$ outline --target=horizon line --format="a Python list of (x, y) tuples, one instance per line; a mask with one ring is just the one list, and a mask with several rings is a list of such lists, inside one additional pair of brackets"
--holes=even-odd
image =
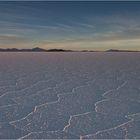
[(140, 50), (136, 50), (122, 49), (114, 49), (100, 50), (87, 50), (89, 49), (85, 50), (87, 49), (80, 50), (66, 49), (57, 48), (56, 50), (56, 48), (48, 49), (41, 48), (37, 47), (33, 48), (0, 48), (0, 52), (140, 52)]

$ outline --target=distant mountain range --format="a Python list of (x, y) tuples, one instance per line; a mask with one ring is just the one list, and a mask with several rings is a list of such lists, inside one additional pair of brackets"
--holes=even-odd
[(48, 50), (37, 47), (36, 48), (28, 49), (24, 49), (10, 48), (5, 48), (7, 49), (0, 48), (0, 52), (69, 52), (73, 50), (69, 50), (57, 49), (48, 49)]
[(100, 51), (86, 50), (79, 51), (71, 50), (57, 49), (49, 49), (47, 50), (42, 48), (36, 47), (37, 48), (27, 49), (21, 49), (13, 48), (9, 48), (3, 49), (5, 48), (0, 48), (0, 52), (138, 52), (140, 51), (136, 51), (134, 50), (135, 51), (131, 50), (122, 50), (112, 49), (104, 51)]
[(134, 50), (119, 50), (115, 49), (111, 49), (106, 51), (107, 52), (138, 52), (140, 51)]

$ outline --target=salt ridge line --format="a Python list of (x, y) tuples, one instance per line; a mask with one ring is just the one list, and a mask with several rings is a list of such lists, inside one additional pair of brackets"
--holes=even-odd
[[(18, 140), (24, 139), (25, 138), (31, 135), (32, 134), (40, 133), (47, 132), (45, 131), (40, 131), (36, 132), (31, 132), (24, 136), (17, 139)], [(60, 131), (46, 131), (48, 132), (58, 132)]]
[[(8, 86), (15, 86), (16, 85), (16, 81), (15, 81), (11, 84), (11, 82), (10, 82), (10, 84), (8, 83), (6, 85), (0, 85), (0, 88), (2, 88), (5, 87), (8, 84)], [(6, 82), (12, 81), (11, 80), (8, 80)], [(0, 81), (1, 82), (1, 81)], [(3, 81), (2, 82), (3, 82)], [(4, 81), (5, 82), (5, 81)]]
[[(0, 108), (4, 108), (4, 107), (10, 107), (10, 106), (21, 105), (19, 102), (18, 104), (15, 103), (15, 104), (9, 104), (9, 105), (0, 106)], [(37, 109), (35, 108), (34, 110), (27, 115), (28, 116), (30, 113), (35, 112), (35, 109)], [(11, 123), (11, 122), (15, 122), (16, 120), (15, 121), (10, 121), (9, 123)], [(48, 88), (48, 90), (53, 88)], [(22, 118), (18, 120), (22, 120)], [(47, 89), (44, 89), (44, 90), (47, 90)], [(38, 107), (38, 106), (35, 106), (35, 107)], [(53, 102), (51, 102), (52, 104)], [(26, 118), (26, 116), (24, 118)], [(41, 91), (38, 91), (41, 92)], [(56, 101), (53, 101), (56, 102)], [(16, 101), (14, 100), (16, 102)], [(38, 93), (39, 94), (39, 93)], [(45, 103), (46, 104), (46, 103)], [(42, 105), (42, 104), (41, 105)], [(39, 106), (40, 106), (40, 105)], [(13, 124), (12, 124), (13, 125)]]
[[(86, 81), (88, 82), (85, 82), (85, 84), (78, 86), (74, 88), (71, 88), (73, 89), (69, 92), (61, 94), (56, 94), (58, 98), (58, 100), (57, 101), (45, 103), (38, 106), (34, 106), (36, 107), (35, 110), (39, 107), (46, 105), (55, 103), (59, 102), (61, 97), (59, 96), (61, 96), (74, 93), (76, 89), (80, 89), (79, 88), (88, 86), (89, 84), (90, 83), (87, 83), (91, 81)], [(61, 85), (66, 82), (61, 82), (60, 84), (56, 84), (56, 86), (54, 88), (55, 92), (58, 93), (56, 89), (58, 85)], [(71, 80), (71, 79), (70, 78), (70, 80)], [(52, 87), (52, 89), (53, 89), (53, 88)], [(35, 112), (35, 111), (34, 110), (34, 112)]]
[[(129, 119), (130, 119), (130, 120), (126, 122), (112, 128), (107, 129), (100, 131), (95, 132), (97, 133), (85, 135), (81, 136), (81, 140), (84, 136), (85, 137), (96, 135), (100, 133), (109, 131), (115, 129), (116, 129), (120, 127), (126, 127), (123, 125), (127, 125), (127, 124), (132, 122), (135, 121), (135, 118), (130, 118), (126, 115), (125, 117)], [(134, 116), (138, 114), (140, 114), (140, 113), (137, 113), (129, 115), (130, 116)]]
[[(0, 96), (0, 98), (6, 95), (8, 94), (6, 93), (13, 92), (15, 91), (9, 91), (7, 92), (6, 92)], [(2, 88), (12, 87), (15, 88), (17, 86), (5, 86), (3, 87)]]
[[(19, 92), (25, 91), (23, 90), (27, 90), (33, 87), (38, 84), (38, 83), (51, 81), (51, 79), (50, 79), (46, 81), (40, 81), (33, 85), (27, 88), (25, 88), (21, 90), (20, 89)], [(20, 104), (17, 102), (16, 101), (13, 97), (12, 100), (16, 103), (14, 104), (15, 103), (12, 104), (0, 106), (0, 108), (2, 108), (12, 106)], [(11, 91), (13, 92), (8, 92), (4, 94), (1, 96), (0, 97), (4, 97), (2, 96), (7, 95), (11, 93), (14, 93), (14, 91)], [(50, 87), (48, 88), (48, 89), (50, 89)], [(46, 90), (47, 88), (45, 89), (43, 90)], [(16, 92), (18, 92), (18, 91), (15, 91)], [(42, 91), (37, 91), (40, 92)], [(19, 104), (16, 104), (17, 103)]]
[[(42, 104), (38, 106), (35, 106), (34, 112), (38, 111), (37, 110), (37, 108), (44, 106), (48, 106), (47, 105), (56, 103), (60, 101), (61, 97), (59, 96), (67, 95), (67, 94), (67, 93), (65, 94), (57, 94), (58, 98), (58, 100), (53, 102)], [(88, 85), (84, 85), (78, 86), (72, 89), (71, 93), (70, 91), (68, 94), (71, 94), (75, 92), (75, 90), (82, 87), (86, 87), (86, 86), (90, 85), (90, 84), (86, 82), (87, 84)], [(84, 112), (86, 113), (79, 114), (71, 115), (69, 121), (68, 122), (68, 126), (66, 125), (64, 128), (63, 130), (65, 130), (65, 127), (67, 126), (68, 128), (69, 125), (72, 118), (72, 117), (80, 115), (83, 115), (88, 113), (90, 112)], [(95, 81), (94, 79), (93, 82)], [(88, 82), (90, 82), (89, 80)], [(101, 101), (103, 101), (102, 99)], [(62, 83), (61, 82), (61, 84), (62, 84)], [(56, 90), (56, 92), (57, 92), (57, 91)], [(99, 100), (99, 102), (100, 102), (100, 101)], [(92, 111), (91, 110), (91, 112), (92, 112)]]
[[(82, 87), (85, 87), (89, 85), (88, 82), (90, 81), (86, 82), (85, 81), (86, 85), (85, 84), (80, 86), (78, 86), (72, 89), (71, 92), (68, 92), (63, 94), (56, 94), (58, 98), (58, 100), (57, 101), (49, 102), (36, 106), (35, 105), (34, 112), (36, 112), (37, 108), (47, 105), (59, 102), (61, 97), (59, 96), (61, 96), (74, 93), (76, 89), (78, 89)], [(54, 87), (54, 89), (56, 92), (57, 93), (57, 90), (55, 88), (57, 87)], [(65, 82), (60, 83), (63, 84)], [(59, 85), (61, 84), (56, 84)]]
[[(50, 89), (54, 89), (50, 87), (45, 89), (35, 92), (37, 93), (33, 94), (30, 95), (39, 95), (41, 91), (42, 92)], [(21, 103), (17, 102), (15, 98), (12, 98), (13, 101), (19, 104)]]
[[(35, 72), (31, 75), (34, 75), (39, 74), (40, 76), (40, 73), (44, 72), (43, 73), (42, 75), (46, 76), (44, 77), (47, 78), (46, 75), (47, 71), (45, 70), (42, 71), (41, 72), (39, 71), (33, 71)], [(22, 79), (28, 78), (30, 74), (25, 74), (25, 75), (17, 79), (17, 81), (18, 81)], [(41, 67), (44, 68), (46, 67)]]
[[(13, 124), (14, 122), (26, 119), (28, 116), (35, 112), (38, 106), (35, 106), (34, 110), (31, 112), (26, 116), (20, 119), (13, 121), (8, 122), (11, 123), (13, 126), (12, 122)], [(58, 101), (54, 101), (55, 102), (46, 103), (42, 105), (54, 103)], [(54, 87), (52, 88), (47, 88), (50, 89), (56, 88)], [(42, 91), (37, 91), (40, 92)], [(39, 106), (41, 106), (40, 104)], [(45, 90), (45, 89), (44, 88), (44, 90)]]
[[(102, 103), (100, 102), (108, 101), (110, 99), (104, 99), (102, 100), (101, 100), (97, 102), (94, 104), (95, 108), (95, 112), (99, 113), (98, 112), (98, 104)], [(99, 112), (102, 114), (104, 113)]]
[(63, 129), (63, 131), (67, 132), (66, 129), (72, 124), (70, 123), (73, 117), (75, 117), (85, 115), (91, 113), (92, 111), (91, 112), (87, 112), (79, 114), (74, 115), (70, 115), (70, 118), (68, 122), (68, 126), (67, 124)]
[[(119, 90), (119, 89), (124, 87), (127, 82), (126, 80), (125, 82), (124, 82), (119, 86), (115, 89), (113, 89), (109, 90), (102, 94), (103, 99), (105, 95), (111, 91), (114, 91)], [(98, 104), (100, 104), (102, 102), (110, 100), (111, 99), (106, 98), (104, 99), (99, 101), (94, 104), (95, 106), (95, 111), (98, 112), (97, 107), (98, 109)]]
[[(13, 124), (16, 122), (21, 121), (27, 119), (28, 121), (28, 116), (32, 115), (37, 109), (38, 105), (34, 110), (35, 111), (33, 111), (23, 118), (21, 118), (21, 119), (9, 122), (12, 126), (13, 125), (15, 126), (14, 127), (18, 128), (19, 127), (15, 127), (17, 126)], [(60, 94), (56, 95), (59, 97), (58, 100), (58, 101), (51, 102), (49, 103), (45, 103), (45, 105), (51, 104), (59, 102), (60, 99), (59, 95), (67, 95), (65, 94)], [(77, 86), (77, 87), (72, 89), (72, 90), (73, 91), (69, 93), (69, 94), (73, 94), (71, 93), (75, 91), (73, 90), (76, 89), (86, 86), (88, 86), (88, 82), (87, 85), (79, 86)], [(90, 112), (86, 112), (82, 114), (88, 113)], [(29, 123), (24, 126), (24, 127), (28, 125)], [(78, 115), (80, 114), (76, 114), (76, 116)], [(82, 115), (81, 113), (80, 115)], [(25, 130), (24, 128), (23, 130)]]
[[(25, 91), (35, 86), (40, 83), (44, 82), (48, 82), (52, 80), (53, 79), (49, 79), (45, 81), (44, 80), (40, 81), (39, 81), (36, 83), (26, 88), (19, 90), (15, 91), (11, 91), (7, 92), (4, 94), (0, 96), (0, 98), (1, 98), (6, 95), (9, 95), (11, 93), (12, 95), (12, 93)], [(19, 103), (17, 102), (16, 101), (13, 97), (12, 99), (15, 103)], [(52, 88), (54, 87), (49, 87), (45, 89), (42, 90), (50, 89), (48, 88)], [(40, 90), (41, 91), (37, 91), (37, 93), (42, 91)], [(55, 84), (54, 88), (56, 86)]]
[(26, 116), (20, 119), (8, 122), (12, 125), (15, 125), (13, 123), (21, 121), (27, 118), (29, 115), (33, 114), (33, 111), (31, 112)]
[[(35, 108), (33, 112), (33, 113), (37, 111), (37, 108), (41, 108), (40, 107), (49, 105), (54, 104), (59, 102), (61, 98), (60, 95), (63, 96), (64, 95), (68, 95), (66, 94), (68, 93), (64, 94), (57, 94), (58, 98), (58, 100), (53, 102), (49, 102), (44, 104), (38, 105), (40, 106), (35, 106)], [(73, 115), (69, 117), (71, 117), (81, 115), (88, 113), (90, 112), (85, 112), (85, 113)], [(85, 86), (78, 86), (75, 88), (72, 89), (77, 89), (88, 85), (83, 85)], [(29, 123), (24, 126), (24, 127), (29, 125), (31, 123)], [(69, 92), (68, 94), (72, 94), (72, 92)], [(74, 93), (74, 90), (73, 91)], [(69, 120), (68, 119), (68, 121), (69, 121)], [(23, 130), (24, 130), (24, 129), (23, 128)]]
[[(128, 139), (129, 133), (127, 130), (127, 127), (125, 125), (124, 127), (126, 130), (125, 139)], [(127, 124), (132, 123), (133, 123), (133, 121), (132, 121)], [(136, 123), (138, 120), (135, 120)], [(134, 138), (135, 140), (135, 137)]]
[(17, 139), (17, 140), (21, 140), (25, 138), (26, 140), (26, 137), (31, 136), (29, 135), (35, 134), (48, 133), (53, 133), (62, 132), (73, 135), (74, 136), (80, 137), (78, 136), (68, 132), (57, 130), (55, 131), (41, 131), (35, 132), (31, 132), (24, 136)]
[[(66, 127), (67, 128), (71, 125), (71, 121), (73, 117), (84, 115), (94, 112), (92, 110), (91, 112), (87, 112), (79, 114), (73, 115), (71, 115), (69, 121), (68, 120), (68, 125), (65, 126), (63, 130), (64, 131), (66, 131)], [(107, 101), (109, 99), (105, 99), (101, 100), (95, 103), (95, 110), (98, 114), (97, 105), (97, 104), (103, 101)], [(114, 90), (118, 89), (122, 87), (127, 83), (125, 82), (123, 82), (122, 84), (115, 89), (111, 89)], [(109, 90), (104, 93), (107, 93), (109, 91), (111, 90)], [(89, 84), (88, 83), (88, 85), (89, 85)], [(102, 93), (102, 95), (103, 95), (103, 94)]]
[(87, 135), (81, 136), (81, 138), (87, 136), (91, 136), (96, 135), (100, 133), (109, 131), (115, 129), (116, 129), (123, 126), (124, 125), (128, 124), (129, 123), (133, 121), (131, 120), (129, 121), (128, 121), (124, 123), (119, 125), (112, 128), (106, 129), (101, 131), (97, 131), (97, 132), (93, 134), (89, 134)]
[(116, 126), (112, 128), (106, 129), (101, 131), (97, 131), (96, 133), (85, 135), (81, 136), (81, 138), (82, 140), (84, 136), (85, 137), (96, 135), (100, 133), (109, 131), (115, 129), (116, 129), (130, 122), (132, 122), (132, 120), (129, 121), (120, 125)]
[[(37, 108), (39, 108), (43, 106), (48, 106), (46, 105), (53, 104), (59, 102), (60, 102), (61, 96), (64, 96), (65, 95), (74, 93), (76, 89), (86, 86), (88, 86), (88, 84), (84, 85), (86, 84), (79, 86), (78, 86), (74, 88), (69, 92), (61, 94), (57, 94), (56, 94), (58, 98), (58, 100), (57, 101), (49, 102), (36, 106), (35, 107), (34, 112), (36, 112)], [(54, 89), (56, 92), (57, 93), (57, 90), (55, 88), (57, 87), (54, 87)]]
[[(53, 103), (56, 103), (60, 101), (60, 98), (59, 95), (66, 95), (66, 94), (58, 94), (58, 96), (59, 98), (58, 98), (58, 101), (55, 101), (55, 102), (50, 102), (50, 103), (47, 103), (39, 106), (43, 106), (48, 104), (53, 104)], [(72, 94), (72, 92), (74, 92), (77, 89), (86, 86), (90, 85), (87, 83), (87, 85), (84, 85), (84, 86), (78, 86), (72, 89), (72, 91), (69, 94)], [(76, 115), (77, 116), (78, 114), (72, 115), (72, 116), (71, 115), (69, 121), (68, 121), (68, 126), (67, 127), (70, 125), (70, 122), (72, 118), (72, 116), (75, 116)], [(34, 109), (35, 112), (37, 110), (37, 107)], [(27, 115), (27, 117), (32, 114), (31, 113), (29, 115)], [(84, 114), (87, 113), (87, 112), (83, 113), (83, 116)], [(29, 125), (29, 123), (27, 125), (24, 125), (26, 126)], [(26, 117), (23, 118), (26, 119)], [(64, 130), (66, 129), (64, 126), (65, 129)], [(100, 100), (103, 101), (103, 100)], [(79, 114), (82, 115), (82, 114)], [(90, 113), (88, 112), (88, 113)], [(89, 81), (88, 81), (89, 82)], [(16, 121), (15, 122), (16, 122)]]
[[(140, 120), (140, 112), (138, 113), (133, 114), (129, 115), (126, 115), (127, 118), (136, 120)], [(139, 115), (139, 118), (134, 117), (136, 116)]]
[[(16, 80), (17, 82), (22, 80), (27, 79), (30, 77), (27, 73), (25, 76), (21, 77)], [(41, 72), (35, 72), (31, 74), (33, 75), (32, 76), (36, 75), (36, 73), (39, 74)]]
[(109, 90), (101, 95), (103, 96), (103, 97), (107, 94), (112, 91), (115, 91), (120, 89), (126, 85), (128, 81), (127, 79), (126, 81), (125, 81), (119, 86), (115, 89)]
[[(69, 121), (68, 120), (68, 125), (65, 126), (63, 130), (64, 131), (66, 131), (66, 127), (67, 129), (71, 124), (70, 123), (73, 117), (84, 115), (94, 112), (92, 111), (88, 112), (82, 113), (81, 114), (71, 115)], [(106, 100), (107, 100), (109, 99), (105, 99), (100, 101), (98, 101), (98, 103), (103, 101)], [(96, 109), (96, 105), (97, 101), (95, 104), (95, 111), (98, 112)], [(76, 88), (75, 89), (74, 87), (73, 92), (75, 92)], [(86, 85), (91, 85), (89, 83)], [(121, 86), (117, 86), (119, 87), (117, 89), (121, 87)], [(94, 83), (96, 80), (93, 80)], [(122, 86), (123, 85), (124, 84), (123, 82)], [(116, 89), (111, 89), (114, 90)], [(84, 87), (83, 85), (82, 87)], [(77, 89), (78, 89), (78, 88), (77, 87)], [(109, 91), (110, 91), (110, 90), (109, 89)], [(107, 92), (108, 92), (108, 91), (107, 90)], [(106, 93), (106, 92), (105, 91), (105, 93)]]
[[(137, 114), (138, 114), (140, 113), (137, 113), (133, 114), (124, 116), (129, 119), (131, 120), (127, 122), (112, 128), (103, 130), (101, 131), (96, 132), (96, 133), (83, 136), (81, 136), (81, 140), (82, 138), (82, 137), (95, 135), (100, 133), (103, 132), (104, 132), (115, 129), (129, 123), (135, 120), (135, 119), (130, 116), (133, 116)], [(98, 112), (97, 110), (98, 104), (98, 103), (102, 103), (100, 102), (108, 100), (110, 99), (106, 99), (99, 101), (95, 103), (95, 111)], [(125, 84), (129, 81), (125, 81), (123, 84), (116, 89), (117, 90), (123, 87), (124, 85), (125, 87)], [(109, 92), (105, 92), (103, 95), (107, 94)], [(113, 91), (115, 91), (114, 89)]]
[[(21, 121), (26, 119), (29, 120), (27, 119), (28, 117), (29, 116), (35, 112), (38, 106), (35, 106), (34, 110), (28, 114), (26, 114), (28, 115), (20, 119), (8, 122), (12, 125), (15, 125), (13, 123)], [(50, 102), (50, 104), (56, 102), (58, 101), (53, 101), (55, 102)], [(43, 104), (39, 105), (40, 106)], [(46, 104), (46, 103), (45, 102), (45, 104)], [(49, 103), (48, 102), (48, 104), (49, 104)]]
[[(61, 86), (63, 83), (65, 84), (71, 81), (72, 83), (73, 81), (73, 79), (68, 80), (70, 81), (65, 82), (61, 82), (61, 83), (57, 85), (54, 89), (55, 89), (56, 93), (57, 92), (56, 88), (58, 88), (58, 85)], [(88, 85), (88, 82), (90, 81), (84, 81), (84, 84), (82, 82), (82, 85), (78, 86), (77, 86), (74, 88), (73, 87), (71, 91), (68, 92), (72, 92), (72, 90), (76, 88), (79, 87), (86, 85)]]
[(18, 105), (16, 104), (7, 104), (9, 105), (4, 105), (0, 106), (0, 108), (10, 107), (11, 106)]
[(29, 89), (33, 87), (42, 82), (46, 82), (51, 80), (53, 79), (48, 79), (50, 80), (45, 80), (47, 81), (43, 80), (39, 81), (35, 83), (34, 84), (27, 87), (19, 90), (6, 92), (6, 93), (0, 96), (0, 98), (4, 96), (5, 95), (7, 95), (14, 92), (21, 92)]
[[(9, 123), (12, 125), (14, 125), (13, 123), (17, 122), (17, 121), (21, 121), (27, 118), (28, 116), (34, 113), (37, 110), (38, 106), (35, 106), (34, 110), (28, 114), (28, 115), (22, 118), (17, 120), (11, 121)], [(43, 105), (48, 105), (49, 104), (57, 103), (59, 101), (59, 98), (58, 99), (57, 101), (54, 101), (49, 103), (49, 102), (42, 105), (43, 104), (39, 105), (39, 107), (43, 106)], [(48, 88), (48, 89), (53, 89), (53, 88)], [(54, 87), (55, 88), (55, 87)], [(45, 90), (45, 89), (44, 89)], [(40, 92), (40, 91), (39, 92)], [(58, 96), (59, 97), (59, 96)]]
[(27, 136), (31, 136), (29, 135), (33, 133), (31, 132), (26, 135), (17, 139), (17, 140), (21, 140), (27, 137)]
[[(28, 76), (17, 79), (16, 83), (16, 87), (18, 85), (18, 81), (22, 81), (21, 82), (25, 80), (29, 80), (27, 79), (31, 77), (28, 75)], [(46, 76), (44, 80), (39, 80), (42, 81), (47, 81), (52, 78), (49, 77), (47, 80), (46, 78)], [(31, 84), (30, 86), (34, 85), (35, 84), (38, 82), (40, 81), (38, 81), (36, 82)], [(32, 76), (37, 75), (33, 73)], [(36, 77), (39, 78), (42, 76), (43, 76), (43, 73), (40, 77)], [(38, 73), (39, 75), (39, 72)], [(32, 81), (32, 80), (31, 79), (31, 81)]]

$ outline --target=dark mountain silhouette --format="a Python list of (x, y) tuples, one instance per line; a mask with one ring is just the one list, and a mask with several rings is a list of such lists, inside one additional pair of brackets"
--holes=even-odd
[(75, 51), (77, 50), (71, 50), (57, 49), (49, 49), (47, 50), (42, 48), (36, 47), (37, 48), (27, 49), (21, 49), (13, 48), (9, 48), (3, 49), (5, 48), (0, 48), (0, 52), (140, 52), (140, 51), (139, 51), (133, 50), (135, 51), (131, 50), (124, 50), (110, 49), (105, 51), (101, 51), (87, 50)]
[(50, 49), (46, 51), (51, 52), (72, 52), (72, 50), (68, 50), (60, 49)]
[(138, 52), (140, 51), (134, 50), (119, 50), (115, 49), (111, 49), (106, 51), (107, 52)]
[(48, 49), (48, 50), (37, 47), (36, 48), (28, 49), (24, 49), (10, 48), (5, 48), (7, 49), (0, 48), (0, 52), (71, 52), (72, 50), (56, 49)]

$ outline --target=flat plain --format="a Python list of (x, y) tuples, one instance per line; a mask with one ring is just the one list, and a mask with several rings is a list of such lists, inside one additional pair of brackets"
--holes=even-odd
[(3, 53), (1, 51), (0, 56), (0, 139), (140, 139), (140, 52), (61, 52), (44, 52), (15, 53), (11, 52)]

